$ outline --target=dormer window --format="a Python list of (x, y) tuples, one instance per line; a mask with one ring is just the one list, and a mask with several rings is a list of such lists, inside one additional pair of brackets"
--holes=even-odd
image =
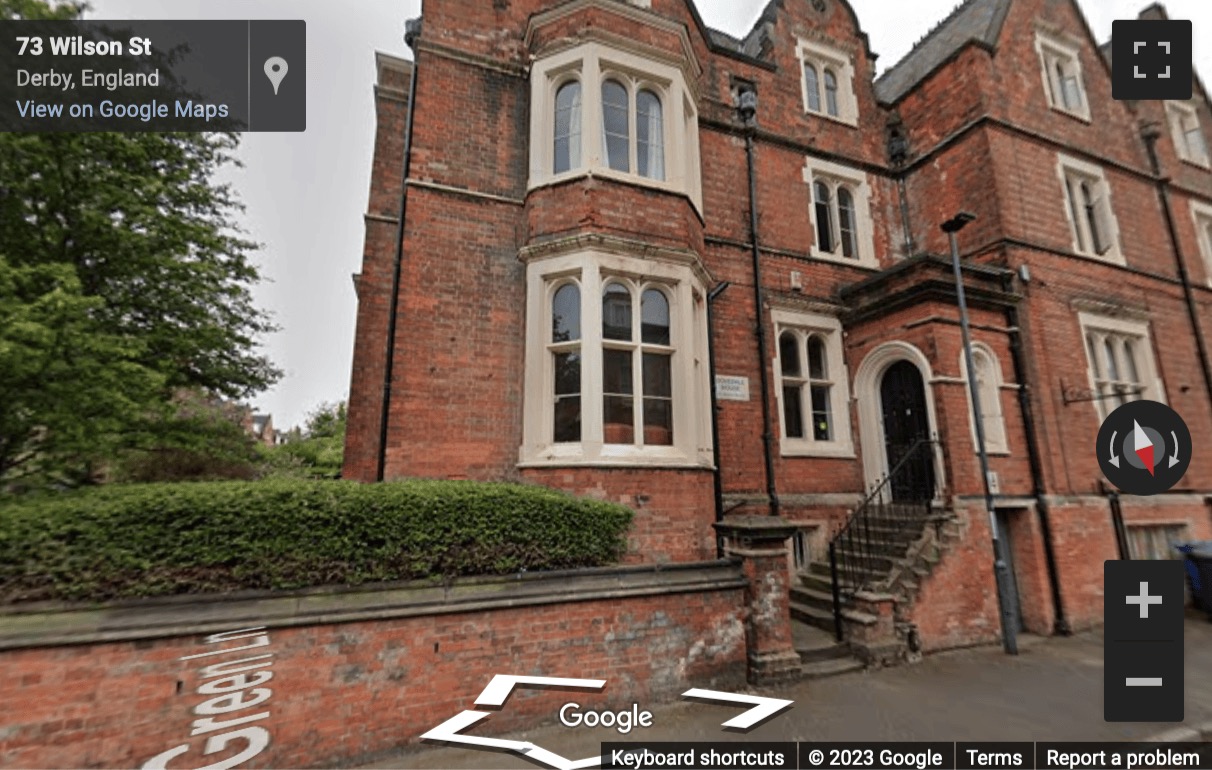
[(849, 54), (814, 42), (800, 40), (797, 49), (802, 69), (804, 112), (829, 118), (852, 125), (857, 125), (857, 103), (853, 88), (854, 73)]
[(1090, 118), (1089, 108), (1084, 87), (1078, 44), (1074, 41), (1055, 35), (1038, 32), (1036, 38), (1036, 49), (1040, 57), (1043, 73), (1044, 90), (1049, 104), (1053, 109), (1088, 122)]
[(1206, 168), (1210, 166), (1208, 149), (1204, 138), (1203, 131), (1195, 104), (1188, 102), (1171, 102), (1166, 103), (1167, 114), (1171, 130), (1172, 139), (1178, 156), (1183, 161)]

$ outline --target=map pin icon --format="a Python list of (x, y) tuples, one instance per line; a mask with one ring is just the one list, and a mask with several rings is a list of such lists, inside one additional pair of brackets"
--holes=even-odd
[(266, 60), (264, 67), (265, 72), (272, 84), (276, 96), (278, 93), (279, 87), (286, 75), (289, 69), (286, 60), (280, 57), (272, 57)]

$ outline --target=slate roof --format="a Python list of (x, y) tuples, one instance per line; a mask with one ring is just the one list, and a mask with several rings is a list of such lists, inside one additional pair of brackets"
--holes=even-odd
[(738, 38), (724, 32), (711, 28), (705, 28), (709, 38), (714, 45), (732, 52), (753, 58), (759, 57), (764, 37), (769, 31), (769, 27), (773, 24), (772, 20), (774, 0), (770, 1), (748, 34), (743, 38)]
[(969, 42), (974, 41), (991, 46), (995, 45), (1012, 0), (966, 0), (932, 30), (901, 60), (875, 81), (875, 93), (880, 103), (893, 104), (908, 93), (929, 74)]

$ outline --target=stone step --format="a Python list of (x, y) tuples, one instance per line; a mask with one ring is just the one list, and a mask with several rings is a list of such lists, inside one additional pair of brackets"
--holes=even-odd
[[(882, 571), (865, 568), (861, 565), (856, 565), (853, 573), (863, 576), (870, 582), (879, 582), (887, 577), (887, 571)], [(831, 580), (831, 571), (829, 563), (817, 562), (812, 562), (809, 567), (809, 574), (820, 576), (827, 580)]]
[(862, 533), (872, 539), (896, 541), (908, 540), (913, 541), (925, 530), (926, 522), (903, 522), (894, 520), (878, 519), (868, 519), (865, 524), (860, 522), (854, 524), (853, 531)]
[(835, 622), (832, 612), (793, 601), (790, 604), (790, 614), (793, 619), (828, 632), (835, 632)]
[[(792, 601), (790, 605), (791, 615), (793, 619), (830, 632), (835, 632), (835, 625), (832, 611)], [(864, 625), (873, 625), (878, 622), (878, 618), (870, 614), (851, 609), (846, 609), (841, 613), (847, 621)]]
[(802, 586), (793, 586), (790, 590), (790, 597), (792, 602), (825, 610), (832, 614), (833, 600), (831, 591), (823, 591)]
[(802, 676), (806, 679), (821, 679), (861, 670), (865, 668), (864, 664), (859, 660), (853, 657), (847, 657), (828, 660), (808, 662), (801, 665)]
[(828, 574), (822, 575), (810, 572), (804, 572), (799, 574), (799, 585), (811, 590), (831, 595), (832, 591), (832, 582), (831, 578)]
[[(842, 540), (836, 541), (835, 548), (837, 552), (865, 550), (876, 555), (899, 556), (903, 555), (916, 540), (910, 541), (902, 541), (890, 539), (877, 539), (861, 542)], [(822, 557), (827, 561), (827, 551)]]
[(896, 563), (903, 559), (905, 555), (903, 551), (898, 554), (881, 554), (877, 552), (862, 553), (844, 549), (837, 552), (839, 568), (843, 565), (851, 565), (856, 568), (865, 571), (871, 571), (886, 575)]
[(836, 633), (832, 630), (827, 631), (798, 621), (792, 620), (792, 637), (794, 646), (804, 664), (837, 660), (852, 657), (849, 648), (836, 640)]

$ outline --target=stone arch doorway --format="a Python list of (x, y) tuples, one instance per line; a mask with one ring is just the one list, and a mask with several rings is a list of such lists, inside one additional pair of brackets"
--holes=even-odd
[[(865, 479), (868, 490), (875, 488), (921, 439), (937, 439), (937, 422), (931, 382), (933, 377), (928, 359), (917, 347), (903, 342), (891, 342), (877, 347), (864, 359), (855, 376), (855, 385)], [(943, 487), (943, 467), (937, 442), (932, 449), (919, 449), (905, 462), (904, 469), (886, 491), (887, 498), (900, 501), (937, 500)]]

